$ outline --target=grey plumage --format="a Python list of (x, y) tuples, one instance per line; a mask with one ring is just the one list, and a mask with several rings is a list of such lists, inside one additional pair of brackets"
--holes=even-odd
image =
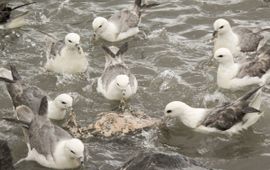
[(101, 47), (107, 52), (109, 56), (106, 56), (106, 62), (104, 71), (101, 77), (102, 82), (104, 90), (105, 89), (107, 89), (109, 85), (118, 75), (123, 74), (128, 76), (129, 78), (131, 87), (133, 87), (136, 80), (135, 76), (131, 73), (127, 65), (123, 62), (122, 55), (123, 54), (127, 51), (128, 47), (128, 46), (127, 42), (120, 47), (118, 51), (114, 53), (112, 50), (105, 46)]
[(135, 3), (133, 9), (129, 10), (130, 9), (123, 9), (120, 11), (112, 15), (108, 20), (116, 24), (120, 31), (121, 32), (125, 32), (129, 30), (130, 28), (137, 27), (137, 26), (140, 21), (141, 14), (140, 10), (142, 6), (141, 4), (141, 0), (135, 0)]
[(58, 40), (60, 41), (52, 42), (51, 44), (50, 53), (50, 57), (53, 57), (51, 56), (56, 57), (58, 54), (60, 57), (61, 53), (61, 52), (65, 45), (64, 40)]
[(40, 106), (41, 98), (47, 94), (40, 89), (40, 88), (26, 84), (21, 78), (14, 65), (10, 65), (10, 67), (12, 74), (13, 80), (10, 80), (6, 78), (0, 78), (0, 81), (4, 81), (6, 82), (6, 86), (15, 108), (21, 105), (25, 105), (29, 107), (34, 112), (38, 112)]
[(258, 28), (254, 29), (245, 28), (241, 27), (238, 27), (233, 29), (234, 33), (236, 33), (238, 35), (239, 39), (239, 45), (241, 49), (242, 52), (249, 52), (256, 51), (260, 43), (260, 41), (265, 37), (262, 35), (260, 35), (260, 32), (264, 31), (263, 30)]
[(246, 76), (255, 77), (259, 77), (261, 78), (270, 68), (270, 49), (267, 50), (250, 61), (248, 61), (242, 65), (240, 69), (238, 74), (237, 75), (238, 78), (242, 78)]
[(237, 123), (242, 122), (243, 118), (246, 114), (256, 112), (260, 112), (260, 111), (254, 108), (249, 106), (252, 99), (252, 96), (262, 88), (263, 87), (259, 87), (252, 90), (237, 100), (233, 102), (224, 103), (223, 105), (217, 107), (210, 110), (208, 115), (206, 117), (201, 124), (207, 127), (216, 128), (222, 131), (228, 130), (229, 129)]
[(41, 100), (40, 107), (38, 111), (39, 112), (34, 112), (29, 108), (26, 107), (28, 106), (22, 106), (26, 108), (22, 109), (17, 109), (18, 118), (19, 117), (25, 117), (25, 112), (29, 111), (28, 112), (27, 115), (31, 115), (32, 119), (28, 120), (27, 120), (5, 119), (16, 123), (20, 123), (24, 125), (24, 127), (27, 126), (26, 129), (27, 133), (25, 133), (26, 137), (29, 141), (26, 142), (30, 144), (31, 149), (36, 149), (37, 152), (45, 156), (51, 155), (52, 157), (56, 146), (57, 142), (64, 139), (71, 139), (72, 137), (71, 135), (64, 130), (58, 126), (53, 124), (47, 117), (46, 112), (47, 114), (48, 103), (47, 98), (45, 95)]

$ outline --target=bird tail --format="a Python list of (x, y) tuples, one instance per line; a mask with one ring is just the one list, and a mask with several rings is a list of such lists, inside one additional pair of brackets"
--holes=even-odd
[(134, 8), (142, 9), (143, 8), (148, 8), (160, 5), (159, 3), (155, 2), (146, 4), (142, 4), (142, 0), (135, 0), (135, 3)]
[(3, 81), (9, 83), (14, 83), (19, 80), (21, 80), (21, 78), (18, 72), (17, 73), (17, 69), (16, 69), (15, 65), (10, 64), (10, 69), (12, 76), (12, 80), (5, 77), (0, 77), (0, 81)]
[(103, 50), (113, 58), (116, 58), (124, 54), (128, 49), (128, 44), (127, 42), (125, 43), (121, 46), (119, 47), (118, 51), (114, 52), (116, 51), (113, 51), (108, 47), (104, 45), (102, 46)]
[(261, 98), (262, 88), (265, 86), (262, 86), (258, 87), (250, 91), (246, 94), (240, 98), (239, 97), (239, 101), (246, 102), (247, 102), (249, 107), (246, 108), (246, 112), (248, 113), (253, 112), (260, 112), (258, 113), (262, 112), (260, 110), (261, 102)]

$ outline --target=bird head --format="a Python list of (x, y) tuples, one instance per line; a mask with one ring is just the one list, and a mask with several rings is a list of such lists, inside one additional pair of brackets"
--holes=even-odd
[(221, 19), (217, 19), (214, 23), (213, 25), (214, 27), (214, 31), (213, 35), (214, 37), (218, 35), (216, 34), (220, 34), (220, 35), (228, 32), (231, 31), (231, 27), (229, 22), (227, 20), (220, 18)]
[(65, 152), (66, 156), (67, 156), (72, 160), (74, 160), (78, 162), (79, 164), (83, 164), (84, 162), (84, 145), (81, 140), (74, 138), (72, 139), (71, 139), (67, 141), (66, 142), (64, 148), (65, 148)]
[(54, 102), (56, 106), (57, 107), (61, 110), (64, 110), (71, 109), (73, 104), (73, 99), (70, 95), (63, 93), (65, 94), (61, 94), (56, 97), (54, 101)]
[(174, 102), (169, 102), (171, 103), (167, 104), (164, 111), (165, 117), (169, 117), (173, 118), (181, 116), (181, 114), (183, 114), (189, 107), (188, 105), (180, 101), (172, 101)]
[(122, 92), (123, 96), (127, 95), (126, 94), (126, 90), (129, 84), (130, 84), (129, 79), (130, 78), (126, 75), (118, 75), (116, 78), (116, 84), (117, 88), (119, 88)]
[(92, 23), (92, 27), (95, 33), (95, 34), (100, 35), (103, 31), (105, 29), (106, 25), (108, 22), (106, 18), (102, 17), (97, 17), (97, 19), (96, 17)]
[(219, 49), (215, 51), (214, 56), (214, 57), (218, 62), (222, 64), (231, 63), (233, 62), (233, 56), (229, 49), (225, 48), (219, 48)]
[(70, 33), (66, 35), (65, 39), (65, 43), (68, 47), (75, 48), (79, 48), (80, 46), (80, 36), (78, 34), (74, 33)]

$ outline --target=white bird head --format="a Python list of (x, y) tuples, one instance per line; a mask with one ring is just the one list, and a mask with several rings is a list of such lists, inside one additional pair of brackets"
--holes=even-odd
[(126, 90), (129, 84), (130, 84), (129, 79), (130, 78), (126, 75), (118, 75), (116, 78), (116, 84), (117, 88), (118, 88), (122, 91), (123, 95), (124, 96), (125, 96)]
[(181, 116), (181, 114), (185, 112), (188, 108), (189, 108), (191, 107), (186, 104), (180, 101), (173, 101), (166, 105), (164, 112), (165, 116), (168, 117), (174, 118), (177, 117)]
[(227, 20), (220, 18), (222, 19), (218, 19), (214, 22), (213, 27), (214, 25), (214, 35), (217, 34), (223, 34), (228, 32), (231, 31), (231, 27), (229, 22)]
[(80, 36), (78, 34), (74, 33), (70, 33), (66, 35), (65, 40), (65, 44), (69, 47), (76, 47), (78, 48), (80, 44)]
[(72, 108), (73, 103), (73, 99), (70, 95), (63, 93), (65, 94), (61, 94), (56, 97), (54, 101), (54, 102), (56, 106), (57, 107), (61, 110), (65, 110), (71, 108)]
[(229, 49), (225, 48), (220, 48), (214, 53), (214, 57), (219, 63), (224, 64), (229, 63), (233, 63), (233, 56)]
[(69, 139), (71, 140), (66, 141), (64, 148), (65, 148), (65, 152), (66, 156), (67, 156), (71, 159), (73, 160), (77, 160), (80, 164), (83, 164), (84, 160), (84, 145), (81, 140), (74, 138), (73, 139)]
[(94, 31), (97, 35), (100, 35), (106, 27), (108, 22), (106, 18), (102, 17), (97, 17), (97, 19), (96, 17), (92, 23), (92, 27)]

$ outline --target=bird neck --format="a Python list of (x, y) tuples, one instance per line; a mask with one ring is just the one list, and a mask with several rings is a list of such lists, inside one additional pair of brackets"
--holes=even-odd
[(205, 116), (203, 111), (204, 109), (197, 108), (193, 108), (187, 105), (184, 109), (183, 109), (181, 114), (179, 114), (180, 119), (183, 123), (184, 124), (189, 127), (192, 128), (196, 128), (198, 126)]

